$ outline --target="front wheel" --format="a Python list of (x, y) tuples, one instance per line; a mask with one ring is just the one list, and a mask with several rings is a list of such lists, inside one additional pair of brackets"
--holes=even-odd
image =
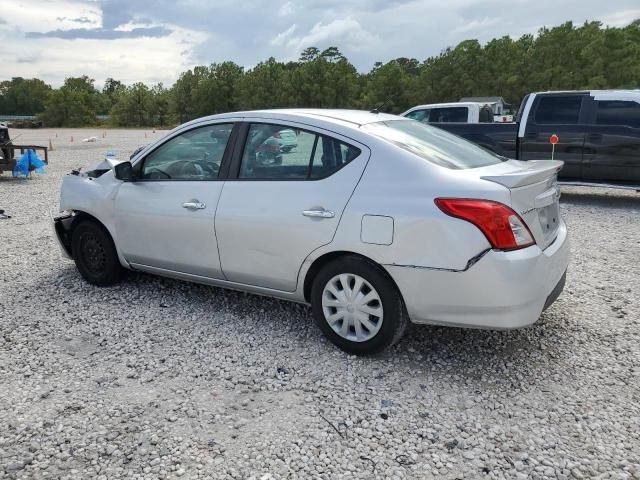
[(350, 256), (337, 259), (325, 266), (316, 277), (312, 287), (311, 300), (315, 321), (326, 337), (343, 350), (349, 353), (363, 355), (376, 353), (397, 342), (402, 336), (408, 322), (406, 311), (400, 294), (394, 284), (380, 267), (362, 258)]
[(75, 263), (83, 278), (90, 283), (99, 286), (108, 286), (117, 282), (121, 275), (123, 270), (120, 264), (115, 247), (110, 235), (103, 227), (92, 221), (84, 221), (73, 229), (72, 238), (72, 252)]

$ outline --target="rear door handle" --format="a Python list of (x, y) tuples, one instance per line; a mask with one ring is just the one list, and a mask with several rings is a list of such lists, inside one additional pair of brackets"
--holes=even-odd
[(204, 209), (206, 208), (206, 204), (202, 202), (200, 202), (196, 200), (197, 201), (191, 201), (183, 203), (182, 206), (183, 208), (191, 210)]
[(333, 218), (335, 215), (335, 213), (331, 211), (322, 209), (314, 209), (312, 210), (304, 210), (302, 213), (303, 215), (308, 217), (323, 218)]

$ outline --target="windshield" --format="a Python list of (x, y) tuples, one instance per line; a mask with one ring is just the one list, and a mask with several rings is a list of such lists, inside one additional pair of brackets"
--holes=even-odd
[(369, 133), (390, 142), (399, 147), (437, 165), (452, 169), (464, 169), (481, 167), (499, 163), (506, 159), (488, 151), (462, 138), (435, 127), (429, 126), (414, 120), (392, 120), (364, 125), (362, 128)]

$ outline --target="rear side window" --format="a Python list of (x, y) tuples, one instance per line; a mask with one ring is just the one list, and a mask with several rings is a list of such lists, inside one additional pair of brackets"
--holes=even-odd
[(239, 179), (268, 180), (318, 180), (329, 176), (353, 160), (361, 153), (359, 149), (331, 137), (304, 130), (273, 124), (252, 124), (249, 129), (243, 153), (239, 175)]
[(632, 101), (597, 101), (596, 124), (601, 125), (629, 126), (636, 128), (640, 128), (640, 104)]
[(467, 107), (449, 107), (445, 108), (436, 108), (432, 109), (429, 118), (429, 122), (434, 123), (466, 123), (468, 120), (468, 111)]
[(569, 96), (549, 96), (541, 97), (538, 103), (535, 115), (535, 122), (538, 124), (578, 124), (581, 105), (583, 96), (579, 95), (571, 95)]
[(416, 122), (404, 120), (393, 120), (384, 122), (378, 122), (365, 125), (361, 128), (369, 133), (385, 140), (436, 165), (452, 169), (464, 169), (481, 167), (499, 163), (507, 159), (490, 152), (462, 138), (435, 127)]

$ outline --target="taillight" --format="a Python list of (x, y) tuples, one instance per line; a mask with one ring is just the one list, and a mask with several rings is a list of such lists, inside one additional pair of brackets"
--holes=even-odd
[(437, 198), (434, 203), (446, 214), (470, 222), (481, 230), (494, 249), (507, 250), (513, 250), (527, 247), (535, 244), (532, 234), (520, 216), (509, 207), (501, 203), (488, 200), (456, 198)]

